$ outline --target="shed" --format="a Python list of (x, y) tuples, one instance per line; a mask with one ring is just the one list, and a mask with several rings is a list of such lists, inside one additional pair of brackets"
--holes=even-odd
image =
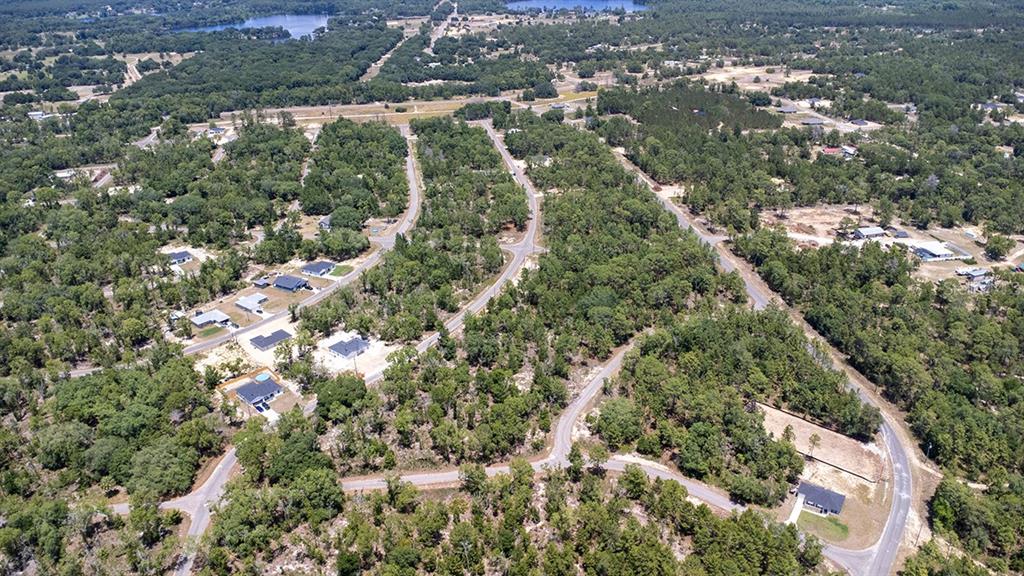
[(335, 268), (335, 264), (327, 261), (317, 261), (306, 264), (302, 268), (302, 272), (308, 275), (318, 277), (322, 277), (328, 274)]
[(820, 126), (825, 124), (825, 122), (822, 118), (812, 117), (811, 118), (807, 118), (802, 121), (802, 124), (808, 126)]
[(784, 114), (792, 114), (797, 112), (799, 110), (794, 106), (784, 106), (777, 108), (777, 112)]
[(332, 218), (331, 215), (327, 215), (319, 220), (318, 225), (319, 228), (326, 231), (331, 231), (331, 222)]
[(309, 285), (306, 280), (290, 275), (283, 275), (275, 278), (273, 285), (276, 288), (290, 292), (294, 292), (300, 289), (307, 288)]
[(260, 374), (253, 380), (239, 387), (236, 391), (237, 396), (250, 405), (254, 405), (272, 400), (282, 393), (281, 387), (267, 374)]
[(277, 330), (268, 335), (259, 335), (252, 338), (250, 342), (253, 346), (259, 350), (264, 351), (274, 348), (278, 344), (291, 338), (292, 334), (284, 330)]
[(798, 494), (804, 495), (804, 501), (805, 505), (817, 509), (824, 514), (839, 514), (843, 507), (845, 500), (845, 496), (838, 493), (816, 485), (805, 482), (801, 482), (798, 488)]
[(851, 125), (852, 124), (856, 126), (867, 126), (869, 122), (864, 119), (855, 119), (851, 121)]
[(351, 359), (365, 352), (369, 347), (369, 342), (365, 339), (358, 335), (342, 339), (329, 346), (329, 350), (338, 357), (345, 359)]
[(271, 282), (266, 276), (255, 279), (253, 282), (253, 285), (260, 288), (264, 288), (270, 286)]
[(261, 304), (269, 299), (267, 296), (259, 292), (239, 298), (236, 303), (238, 307), (249, 312), (257, 314), (262, 313), (262, 308)]

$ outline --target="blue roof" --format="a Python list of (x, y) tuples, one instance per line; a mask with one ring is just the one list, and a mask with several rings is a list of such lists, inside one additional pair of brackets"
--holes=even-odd
[(268, 335), (260, 335), (253, 337), (250, 341), (258, 350), (266, 350), (282, 342), (291, 338), (292, 334), (284, 330), (278, 330)]
[(368, 341), (359, 336), (355, 336), (350, 338), (344, 339), (330, 346), (329, 349), (344, 358), (350, 358), (359, 354), (369, 347)]
[(249, 404), (253, 404), (266, 399), (281, 392), (280, 386), (271, 378), (260, 381), (254, 381), (244, 384), (236, 390), (237, 396)]
[(315, 275), (321, 276), (329, 272), (335, 268), (335, 264), (325, 261), (317, 261), (306, 264), (302, 269), (304, 272)]
[(274, 287), (294, 291), (309, 284), (306, 280), (296, 277), (288, 275), (283, 275), (274, 279)]
[(185, 260), (193, 258), (192, 254), (187, 251), (179, 251), (168, 254), (168, 257), (172, 262)]

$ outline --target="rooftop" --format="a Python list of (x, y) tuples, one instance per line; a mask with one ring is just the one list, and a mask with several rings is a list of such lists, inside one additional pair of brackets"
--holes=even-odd
[(277, 330), (268, 335), (260, 335), (253, 337), (250, 341), (254, 347), (260, 350), (266, 350), (282, 342), (291, 338), (292, 334), (284, 330)]
[(210, 323), (221, 323), (230, 321), (230, 316), (219, 310), (216, 309), (196, 315), (191, 318), (192, 323), (197, 326), (201, 326)]
[(801, 482), (798, 488), (798, 494), (803, 494), (808, 502), (827, 510), (837, 512), (841, 511), (845, 501), (845, 496), (838, 493), (816, 485), (805, 482)]
[(268, 397), (278, 394), (281, 390), (280, 386), (270, 377), (262, 379), (258, 378), (241, 386), (236, 390), (236, 394), (244, 401), (251, 404), (264, 400)]
[(329, 350), (345, 358), (350, 358), (360, 353), (369, 347), (369, 342), (365, 339), (358, 335), (343, 339), (329, 346)]
[(316, 261), (307, 264), (302, 267), (303, 272), (314, 275), (319, 276), (326, 274), (335, 268), (335, 264), (325, 261)]
[(274, 281), (274, 286), (280, 288), (288, 290), (295, 290), (307, 285), (309, 283), (305, 280), (294, 276), (286, 275), (278, 276)]

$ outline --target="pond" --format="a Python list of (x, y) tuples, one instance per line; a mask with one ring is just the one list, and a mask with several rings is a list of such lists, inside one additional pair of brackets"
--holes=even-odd
[(242, 22), (179, 29), (183, 32), (211, 32), (224, 30), (229, 28), (244, 29), (271, 27), (279, 27), (288, 31), (292, 38), (299, 38), (303, 36), (311, 36), (316, 29), (327, 25), (329, 15), (299, 15), (283, 14), (249, 19)]
[(630, 0), (518, 0), (507, 3), (507, 7), (511, 10), (516, 11), (545, 10), (570, 10), (580, 8), (592, 12), (622, 10), (626, 12), (644, 11), (648, 7)]

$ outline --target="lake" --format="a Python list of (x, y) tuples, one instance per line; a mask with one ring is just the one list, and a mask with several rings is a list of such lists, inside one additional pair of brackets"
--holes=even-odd
[(587, 11), (604, 11), (623, 10), (627, 12), (633, 12), (646, 10), (646, 6), (636, 3), (631, 0), (518, 0), (507, 3), (507, 7), (511, 10), (516, 11), (545, 10), (570, 10), (578, 8), (582, 8)]
[(246, 29), (269, 27), (279, 27), (288, 31), (292, 38), (299, 38), (303, 36), (311, 36), (316, 29), (327, 25), (329, 15), (291, 15), (285, 14), (253, 18), (240, 22), (200, 27), (184, 28), (178, 31), (187, 32), (211, 32), (224, 30), (229, 28)]

